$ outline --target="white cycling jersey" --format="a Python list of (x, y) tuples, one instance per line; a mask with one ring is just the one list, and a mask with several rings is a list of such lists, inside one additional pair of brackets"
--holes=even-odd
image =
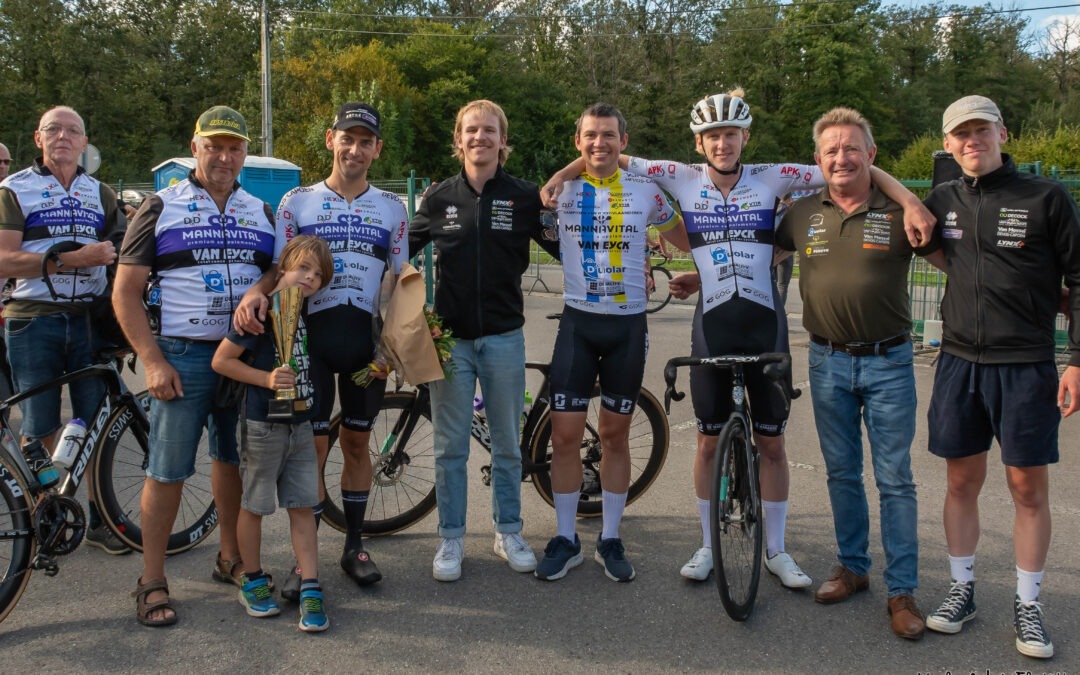
[(317, 236), (327, 241), (334, 258), (335, 276), (329, 285), (312, 295), (308, 302), (308, 315), (340, 305), (353, 306), (374, 314), (383, 273), (387, 266), (397, 275), (408, 258), (408, 217), (404, 206), (396, 194), (371, 187), (351, 202), (331, 190), (324, 181), (311, 186), (295, 188), (282, 197), (277, 216), (277, 234), (274, 258), (275, 263), (289, 239), (300, 234)]
[(707, 164), (690, 165), (669, 161), (653, 161), (631, 157), (628, 171), (652, 178), (679, 202), (694, 260), (701, 279), (700, 306), (703, 316), (704, 335), (709, 353), (760, 353), (776, 350), (778, 332), (777, 301), (771, 275), (776, 210), (783, 196), (793, 191), (822, 187), (825, 182), (816, 166), (796, 164), (744, 165), (738, 181), (725, 197), (709, 176)]
[(666, 195), (651, 180), (617, 171), (611, 177), (600, 179), (585, 174), (563, 185), (558, 209), (560, 249), (564, 278), (564, 299), (566, 304), (588, 312), (608, 314), (637, 314), (645, 311), (647, 298), (646, 277), (647, 228), (651, 225), (664, 232), (676, 224), (675, 211)]

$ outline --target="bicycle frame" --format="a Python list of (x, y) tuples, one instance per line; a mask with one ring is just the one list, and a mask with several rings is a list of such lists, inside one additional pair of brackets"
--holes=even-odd
[[(9, 453), (21, 472), (32, 495), (38, 494), (43, 489), (22, 454), (19, 444), (3, 415), (5, 411), (29, 397), (81, 380), (93, 377), (104, 379), (106, 390), (98, 404), (95, 418), (89, 427), (87, 435), (77, 456), (61, 485), (55, 489), (62, 495), (73, 496), (82, 482), (100, 438), (107, 431), (105, 427), (116, 406), (132, 402), (127, 408), (140, 429), (148, 430), (149, 423), (142, 406), (138, 404), (133, 394), (125, 389), (115, 365), (111, 361), (91, 365), (64, 375), (58, 378), (18, 393), (0, 403), (0, 428), (5, 437), (5, 445), (12, 444)], [(127, 416), (116, 421), (109, 433), (120, 433), (116, 430), (131, 420)]]

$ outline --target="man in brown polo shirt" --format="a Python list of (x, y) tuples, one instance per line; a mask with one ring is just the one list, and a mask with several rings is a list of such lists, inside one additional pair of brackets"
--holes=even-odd
[(907, 278), (912, 250), (904, 231), (901, 207), (881, 193), (871, 182), (870, 171), (876, 152), (868, 122), (856, 111), (838, 107), (822, 116), (814, 125), (815, 158), (828, 185), (822, 193), (794, 202), (776, 232), (776, 247), (800, 253), (800, 290), (803, 300), (803, 323), (810, 334), (809, 377), (819, 442), (827, 468), (839, 562), (829, 579), (814, 593), (817, 603), (837, 603), (869, 587), (869, 511), (863, 483), (863, 454), (860, 418), (865, 420), (876, 482), (879, 490), (888, 606), (893, 631), (902, 638), (920, 639), (924, 632), (924, 620), (912, 596), (917, 586), (918, 539), (916, 490), (910, 466), (910, 450), (915, 428), (916, 399)]

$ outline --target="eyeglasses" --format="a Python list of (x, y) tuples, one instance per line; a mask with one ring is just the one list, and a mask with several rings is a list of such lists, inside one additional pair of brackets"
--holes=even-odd
[(0, 159), (0, 165), (10, 165), (13, 161), (10, 159)]
[(82, 129), (78, 127), (67, 127), (57, 124), (50, 124), (38, 130), (45, 135), (50, 137), (59, 135), (61, 132), (65, 132), (68, 136), (77, 137), (82, 136), (84, 133)]

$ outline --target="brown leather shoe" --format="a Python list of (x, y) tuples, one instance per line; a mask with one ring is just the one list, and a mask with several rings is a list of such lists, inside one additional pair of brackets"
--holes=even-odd
[(828, 580), (821, 585), (814, 594), (815, 601), (822, 604), (831, 604), (840, 602), (847, 599), (857, 592), (868, 590), (870, 578), (866, 575), (857, 575), (842, 565), (838, 565), (833, 568), (832, 573)]
[(901, 594), (888, 598), (887, 612), (891, 617), (891, 626), (894, 633), (900, 637), (913, 640), (922, 639), (925, 629), (925, 619), (917, 607), (913, 596), (909, 594)]

